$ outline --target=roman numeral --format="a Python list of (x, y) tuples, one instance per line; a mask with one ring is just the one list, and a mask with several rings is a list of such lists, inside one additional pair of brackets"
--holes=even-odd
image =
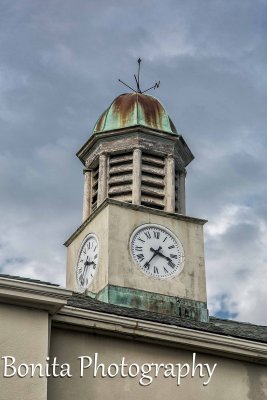
[(176, 259), (177, 259), (177, 255), (173, 254), (170, 254), (170, 257)]
[(138, 254), (137, 257), (139, 261), (143, 261), (144, 259), (144, 255), (142, 254)]
[(145, 241), (140, 238), (137, 239), (139, 240), (143, 243), (145, 243)]
[(168, 249), (171, 249), (176, 247), (173, 245), (169, 246)]
[(164, 272), (167, 273), (169, 272), (164, 266)]
[(160, 232), (154, 231), (153, 230), (154, 236), (157, 240), (158, 239), (160, 238)]
[(150, 232), (144, 232), (144, 233), (148, 239), (152, 239), (151, 238)]
[(164, 243), (166, 241), (167, 237), (167, 235), (163, 241)]
[(158, 269), (155, 265), (154, 267), (154, 273), (157, 274), (159, 273)]
[(168, 265), (172, 268), (175, 268), (175, 266), (173, 262), (172, 261), (168, 261)]
[(142, 251), (143, 248), (140, 246), (135, 246), (135, 250), (138, 251)]

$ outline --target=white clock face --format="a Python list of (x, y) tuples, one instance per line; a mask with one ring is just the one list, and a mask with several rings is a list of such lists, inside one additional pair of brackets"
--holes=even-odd
[(163, 226), (154, 224), (145, 224), (137, 228), (133, 233), (130, 240), (130, 248), (133, 259), (143, 273), (154, 278), (161, 279), (165, 279), (172, 278), (180, 273), (184, 266), (184, 252), (182, 244), (172, 232)]
[(99, 245), (98, 240), (95, 234), (89, 234), (82, 243), (78, 257), (76, 267), (76, 282), (79, 289), (82, 290), (86, 289), (92, 281), (95, 275), (97, 267), (99, 256)]

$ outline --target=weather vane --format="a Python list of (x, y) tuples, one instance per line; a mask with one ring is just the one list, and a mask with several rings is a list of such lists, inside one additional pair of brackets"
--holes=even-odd
[(134, 73), (134, 77), (136, 82), (136, 90), (134, 89), (130, 86), (121, 80), (119, 79), (117, 80), (126, 86), (133, 91), (133, 92), (142, 94), (152, 89), (154, 89), (159, 88), (160, 82), (161, 81), (156, 82), (153, 86), (143, 91), (140, 88), (140, 82), (139, 78), (140, 74), (140, 68), (141, 60), (140, 58), (136, 61), (138, 61), (138, 69), (137, 78), (135, 74)]

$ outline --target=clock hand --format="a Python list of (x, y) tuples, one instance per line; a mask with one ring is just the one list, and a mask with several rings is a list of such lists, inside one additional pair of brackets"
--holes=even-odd
[(84, 266), (88, 266), (90, 263), (88, 260), (88, 255), (85, 262), (84, 261)]
[(87, 271), (88, 267), (90, 264), (89, 260), (88, 262), (88, 257), (87, 255), (86, 261), (84, 263), (84, 269), (82, 277), (82, 287), (84, 284), (85, 278)]
[(166, 256), (162, 253), (161, 253), (159, 250), (158, 255), (168, 260), (170, 260), (170, 258)]
[(150, 250), (155, 253), (153, 255), (152, 257), (151, 257), (149, 261), (147, 261), (144, 265), (144, 267), (148, 267), (153, 258), (157, 255), (158, 255), (158, 253), (161, 249), (161, 248), (160, 246), (158, 250), (154, 250), (151, 246)]
[(96, 263), (93, 261), (89, 261), (91, 262), (88, 262), (87, 266), (90, 267), (88, 266), (92, 265), (94, 270), (96, 269)]
[(90, 265), (93, 265), (94, 270), (96, 267), (96, 263), (93, 261), (88, 261), (88, 257), (90, 256), (87, 256), (86, 261), (84, 263), (84, 269), (81, 279), (81, 283), (83, 287), (85, 280), (85, 279), (88, 269)]
[(174, 266), (174, 264), (170, 257), (166, 256), (162, 253), (159, 251), (158, 250), (158, 255), (166, 259), (167, 259), (168, 262)]
[(151, 257), (149, 261), (147, 261), (144, 265), (144, 267), (149, 267), (149, 265), (152, 260), (156, 255), (156, 253), (154, 253), (152, 257)]
[(96, 263), (93, 261), (89, 261), (87, 264), (88, 268), (91, 264), (92, 265), (94, 270), (96, 267)]
[(160, 246), (158, 250), (154, 250), (151, 246), (150, 251), (154, 252), (154, 254), (158, 255), (156, 254), (160, 254), (159, 253), (162, 248), (162, 246), (161, 248)]

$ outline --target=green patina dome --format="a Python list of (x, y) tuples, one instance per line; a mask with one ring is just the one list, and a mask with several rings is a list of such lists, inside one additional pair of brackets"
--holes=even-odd
[(125, 128), (138, 125), (158, 130), (172, 134), (177, 134), (176, 128), (160, 102), (152, 96), (146, 95), (139, 93), (127, 93), (119, 96), (114, 100), (110, 106), (100, 117), (95, 125), (93, 132), (103, 132)]

